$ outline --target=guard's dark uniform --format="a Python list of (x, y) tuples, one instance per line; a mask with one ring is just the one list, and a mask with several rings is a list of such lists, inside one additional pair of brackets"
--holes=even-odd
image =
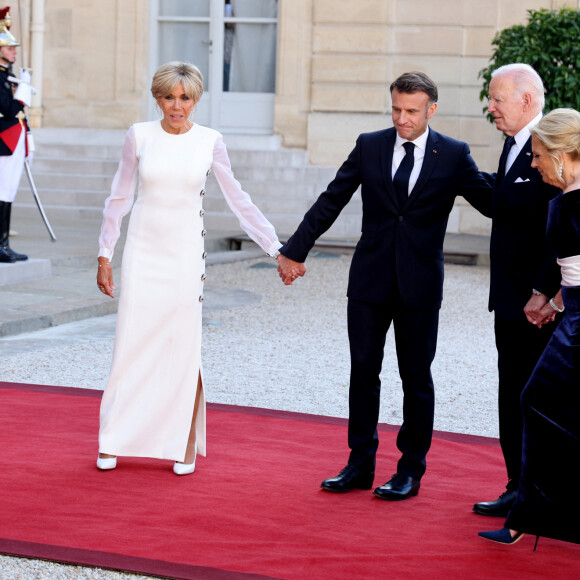
[(17, 253), (10, 248), (9, 241), (11, 207), (17, 192), (22, 174), (27, 153), (27, 136), (28, 128), (24, 114), (25, 105), (21, 100), (14, 98), (16, 85), (7, 79), (12, 76), (11, 63), (15, 55), (13, 47), (19, 44), (9, 31), (10, 25), (10, 19), (7, 8), (0, 10), (0, 141), (0, 262), (9, 263), (28, 259), (26, 255)]
[(0, 156), (5, 156), (12, 155), (13, 151), (9, 147), (5, 141), (8, 137), (2, 137), (2, 134), (16, 125), (20, 125), (19, 114), (23, 117), (24, 124), (27, 130), (26, 121), (24, 115), (24, 109), (25, 105), (21, 102), (13, 99), (14, 85), (8, 81), (8, 77), (13, 75), (10, 68), (0, 63)]

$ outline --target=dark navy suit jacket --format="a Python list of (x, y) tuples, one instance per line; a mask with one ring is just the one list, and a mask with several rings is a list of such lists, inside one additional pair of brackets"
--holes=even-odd
[(490, 179), (493, 184), (493, 199), (491, 211), (492, 227), (490, 250), (490, 290), (489, 309), (505, 320), (526, 320), (523, 309), (535, 289), (551, 297), (556, 294), (560, 286), (561, 276), (556, 257), (547, 242), (546, 231), (549, 201), (558, 194), (560, 190), (543, 182), (538, 171), (532, 166), (531, 136), (505, 176), (491, 174)]
[(394, 128), (360, 135), (353, 150), (338, 171), (336, 177), (309, 210), (295, 233), (280, 251), (285, 256), (299, 262), (304, 262), (316, 239), (331, 226), (360, 185), (362, 200), (362, 233), (352, 260), (348, 288), (348, 298), (375, 303), (385, 301), (396, 284), (406, 307), (423, 310), (440, 309), (443, 287), (443, 244), (448, 218), (456, 196), (461, 195), (479, 209), (489, 208), (491, 201), (491, 187), (486, 179), (478, 173), (467, 144), (442, 135), (430, 129), (423, 164), (417, 182), (405, 204), (399, 208), (391, 177), (396, 132)]

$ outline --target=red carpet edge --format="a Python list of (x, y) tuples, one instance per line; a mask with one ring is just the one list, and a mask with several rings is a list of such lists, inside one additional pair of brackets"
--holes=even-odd
[(7, 555), (57, 562), (72, 565), (77, 565), (109, 569), (118, 572), (123, 571), (140, 574), (165, 577), (181, 580), (277, 580), (270, 576), (224, 570), (220, 569), (155, 560), (105, 552), (6, 539), (0, 538), (0, 553)]

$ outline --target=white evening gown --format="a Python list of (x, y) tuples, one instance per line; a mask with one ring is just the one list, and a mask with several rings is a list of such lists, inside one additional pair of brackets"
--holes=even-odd
[[(216, 131), (196, 124), (186, 133), (175, 135), (164, 132), (159, 121), (134, 124), (127, 133), (122, 156), (103, 214), (99, 256), (112, 258), (122, 219), (132, 209), (122, 263), (121, 286), (112, 367), (102, 400), (100, 415), (99, 452), (113, 455), (157, 458), (184, 461), (192, 420), (198, 380), (201, 370), (201, 337), (203, 288), (205, 276), (204, 228), (202, 202), (207, 177), (212, 169), (230, 207), (240, 220), (241, 228), (271, 256), (281, 247), (273, 227), (253, 204), (234, 177), (221, 135)], [(206, 419), (204, 387), (202, 389), (195, 427), (199, 454), (206, 455)], [(138, 196), (133, 206), (134, 192), (138, 181)]]

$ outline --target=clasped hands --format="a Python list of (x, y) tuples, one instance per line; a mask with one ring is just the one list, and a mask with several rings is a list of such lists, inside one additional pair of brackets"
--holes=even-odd
[(285, 285), (292, 285), (296, 278), (304, 276), (306, 272), (306, 268), (304, 264), (292, 260), (281, 254), (279, 254), (277, 258), (278, 264), (278, 272), (280, 277)]
[(528, 321), (539, 328), (548, 323), (553, 322), (557, 313), (550, 304), (550, 302), (544, 294), (539, 295), (533, 294), (524, 308), (524, 312)]

